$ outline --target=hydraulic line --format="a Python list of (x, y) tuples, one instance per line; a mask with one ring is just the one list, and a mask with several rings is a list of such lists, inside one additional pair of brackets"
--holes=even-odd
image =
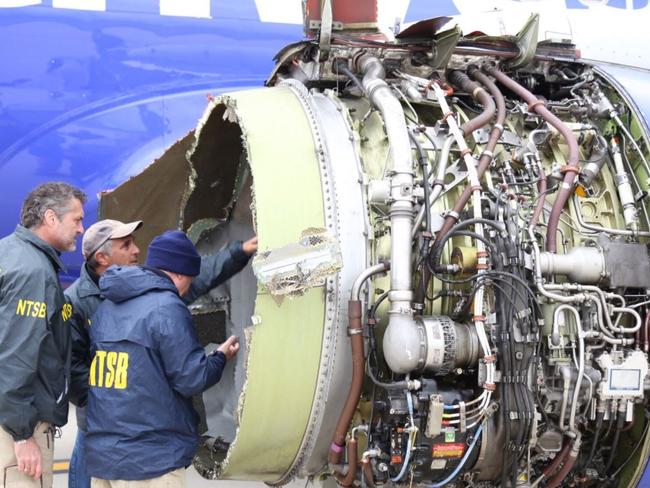
[[(353, 364), (352, 379), (346, 402), (339, 418), (330, 446), (328, 461), (334, 465), (340, 464), (342, 454), (345, 444), (345, 437), (361, 394), (364, 376), (364, 351), (362, 317), (362, 306), (359, 298), (361, 287), (366, 280), (375, 274), (382, 273), (388, 269), (388, 263), (381, 263), (365, 270), (355, 281), (352, 288), (351, 295), (348, 305), (348, 333), (350, 337)], [(355, 464), (356, 462), (356, 449), (355, 451)]]
[[(435, 179), (432, 182), (431, 194), (429, 198), (428, 205), (429, 209), (434, 204), (444, 189), (444, 180), (448, 163), (451, 148), (455, 140), (453, 136), (448, 136), (445, 140), (442, 148), (440, 152)], [(425, 203), (419, 211), (414, 223), (412, 234), (414, 238), (420, 226), (425, 215)], [(432, 141), (429, 135), (424, 131), (424, 135)]]
[(477, 116), (463, 124), (461, 129), (464, 135), (470, 134), (476, 130), (481, 128), (487, 124), (494, 116), (496, 109), (495, 103), (485, 89), (477, 83), (473, 81), (464, 73), (458, 70), (453, 70), (448, 73), (447, 78), (450, 83), (471, 94), (473, 98), (483, 106), (483, 112)]
[(569, 153), (567, 164), (562, 170), (565, 174), (559, 191), (554, 202), (548, 222), (548, 230), (546, 238), (546, 247), (547, 251), (555, 253), (557, 249), (557, 238), (556, 234), (561, 214), (574, 189), (576, 176), (579, 171), (578, 164), (579, 158), (578, 143), (573, 131), (543, 105), (543, 101), (537, 98), (529, 91), (495, 67), (489, 66), (484, 69), (502, 84), (522, 98), (528, 105), (530, 111), (534, 111), (550, 124), (557, 129), (567, 142)]
[(473, 439), (471, 443), (460, 462), (449, 476), (443, 480), (439, 482), (427, 485), (423, 485), (429, 488), (439, 488), (444, 486), (451, 482), (460, 472), (466, 463), (468, 459), (472, 453), (477, 443), (481, 436), (483, 428), (483, 424), (480, 424), (475, 433)]
[[(479, 180), (483, 176), (493, 158), (493, 152), (499, 139), (503, 133), (506, 114), (504, 97), (500, 91), (496, 86), (487, 76), (480, 72), (476, 66), (469, 66), (468, 73), (472, 78), (476, 79), (488, 88), (489, 92), (494, 100), (487, 101), (488, 97), (483, 99), (492, 106), (496, 105), (496, 122), (492, 128), (487, 144), (479, 159), (477, 171)], [(442, 227), (436, 236), (436, 241), (442, 238), (456, 222), (460, 214), (471, 197), (472, 188), (469, 184), (465, 189), (455, 204), (451, 213), (446, 216)], [(461, 128), (465, 134), (469, 133), (465, 125)], [(484, 112), (488, 112), (488, 107), (486, 107)], [(494, 113), (491, 108), (489, 112)]]
[(588, 457), (587, 458), (584, 464), (584, 467), (588, 467), (595, 455), (596, 450), (598, 447), (598, 443), (603, 424), (604, 414), (604, 409), (598, 409), (596, 417), (596, 425), (594, 435)]
[(540, 216), (543, 210), (545, 201), (544, 196), (547, 190), (547, 185), (546, 176), (540, 161), (539, 160), (539, 155), (536, 151), (535, 157), (540, 176), (540, 180), (538, 184), (538, 190), (539, 198), (532, 217), (530, 222), (530, 226), (533, 230), (537, 224)]
[(355, 481), (358, 461), (357, 446), (357, 440), (352, 436), (348, 439), (347, 446), (348, 468), (346, 475), (337, 473), (335, 476), (337, 481), (341, 486), (348, 487), (352, 485)]
[(534, 488), (540, 484), (543, 480), (548, 478), (553, 475), (564, 461), (569, 454), (572, 444), (570, 441), (566, 441), (562, 449), (549, 464), (543, 471), (541, 475), (531, 484), (531, 488)]
[(413, 419), (413, 403), (410, 391), (405, 391), (410, 421), (411, 425), (409, 427), (409, 436), (407, 444), (406, 452), (402, 466), (400, 471), (397, 476), (391, 479), (392, 482), (398, 482), (402, 479), (405, 474), (409, 464), (412, 450), (414, 446), (417, 430), (414, 424)]
[(616, 455), (621, 433), (625, 420), (625, 414), (619, 410), (615, 432), (607, 462), (605, 468), (605, 472), (609, 471), (612, 465)]
[[(431, 201), (430, 194), (428, 167), (428, 158), (423, 148), (414, 131), (410, 130), (409, 132), (409, 136), (416, 146), (418, 153), (418, 160), (421, 167), (423, 176), (422, 179), (422, 183), (424, 191), (424, 202), (423, 206), (425, 215), (425, 226), (427, 233), (431, 234), (431, 229), (432, 227), (430, 205), (427, 203)], [(413, 231), (417, 230), (417, 226), (414, 226)]]
[(580, 432), (578, 432), (576, 437), (571, 444), (571, 449), (566, 457), (563, 465), (557, 473), (551, 478), (550, 478), (544, 488), (555, 488), (567, 478), (567, 476), (572, 469), (578, 457), (581, 444)]

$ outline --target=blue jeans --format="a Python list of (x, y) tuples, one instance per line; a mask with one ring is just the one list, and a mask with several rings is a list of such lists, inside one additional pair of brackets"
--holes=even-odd
[(87, 472), (85, 450), (86, 436), (86, 432), (80, 429), (79, 428), (77, 435), (70, 462), (68, 477), (68, 488), (90, 488), (91, 481)]

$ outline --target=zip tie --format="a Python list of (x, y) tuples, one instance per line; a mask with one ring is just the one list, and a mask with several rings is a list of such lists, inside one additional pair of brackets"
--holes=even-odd
[(455, 114), (451, 111), (447, 112), (443, 115), (443, 120), (447, 120), (450, 116), (453, 117), (454, 115)]
[(466, 149), (461, 150), (460, 154), (461, 158), (464, 158), (467, 154), (471, 154), (471, 152), (469, 148), (464, 148)]
[(494, 355), (486, 355), (488, 356), (484, 356), (483, 359), (487, 365), (488, 364), (495, 363), (496, 361), (496, 356)]
[(477, 251), (476, 254), (478, 258), (485, 258), (489, 257), (489, 253), (486, 251)]
[(433, 181), (433, 186), (441, 186), (444, 190), (445, 186), (444, 180), (438, 179), (437, 179)]
[(478, 86), (473, 90), (472, 95), (473, 98), (477, 98), (478, 93), (485, 90), (482, 87)]
[(502, 124), (496, 123), (495, 123), (493, 127), (496, 128), (502, 132), (504, 131), (504, 126)]
[(458, 221), (459, 219), (459, 213), (453, 210), (452, 210), (447, 213), (446, 217), (452, 218), (454, 221)]
[(465, 432), (466, 430), (466, 407), (465, 402), (460, 402), (459, 404), (460, 426), (460, 432)]
[(540, 105), (545, 106), (545, 102), (544, 101), (540, 99), (536, 99), (535, 101), (529, 103), (528, 106), (528, 111), (530, 112), (534, 111), (535, 108)]
[(476, 322), (477, 321), (485, 321), (486, 317), (484, 316), (480, 315), (478, 316), (474, 316), (472, 317), (472, 321)]
[(485, 263), (477, 263), (476, 265), (476, 269), (479, 270), (487, 270), (489, 268), (487, 264)]
[(487, 156), (491, 159), (492, 159), (494, 155), (493, 152), (488, 150), (484, 150), (481, 154), (481, 157), (486, 156)]
[(562, 166), (559, 170), (560, 173), (569, 173), (574, 172), (572, 173), (578, 174), (580, 173), (580, 169), (576, 166), (568, 165)]
[(482, 186), (480, 185), (475, 185), (471, 187), (471, 191), (473, 192), (476, 191), (480, 191), (482, 190)]
[(497, 386), (493, 383), (484, 383), (483, 387), (484, 389), (484, 390), (492, 392), (495, 391), (496, 387)]
[(344, 446), (340, 446), (334, 442), (332, 442), (330, 446), (330, 450), (335, 451), (333, 452), (339, 453), (343, 452), (344, 448)]

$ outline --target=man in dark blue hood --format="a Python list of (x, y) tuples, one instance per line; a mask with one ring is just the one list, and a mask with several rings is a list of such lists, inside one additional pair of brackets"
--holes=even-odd
[(189, 311), (182, 299), (200, 270), (201, 259), (194, 246), (182, 231), (168, 231), (153, 239), (149, 247), (145, 266), (110, 267), (102, 276), (99, 282), (104, 301), (97, 310), (89, 327), (92, 361), (90, 369), (87, 414), (87, 464), (93, 487), (121, 487), (125, 480), (131, 480), (129, 487), (139, 486), (132, 480), (142, 480), (142, 486), (184, 486), (185, 468), (190, 464), (198, 443), (197, 423), (198, 417), (192, 406), (191, 397), (204, 391), (219, 381), (226, 362), (240, 350), (237, 340), (233, 335), (212, 354), (206, 355), (196, 336)]

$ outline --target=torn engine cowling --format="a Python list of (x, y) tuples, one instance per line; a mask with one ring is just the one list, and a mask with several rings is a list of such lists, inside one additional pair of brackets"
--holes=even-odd
[[(650, 447), (647, 417), (650, 283), (648, 197), (649, 178), (647, 126), (626, 94), (603, 70), (571, 59), (564, 46), (547, 46), (514, 70), (508, 60), (516, 55), (498, 42), (468, 45), (445, 57), (431, 49), (431, 42), (383, 44), (350, 40), (333, 43), (325, 58), (310, 41), (287, 50), (267, 88), (214, 97), (195, 134), (161, 158), (159, 165), (171, 158), (183, 169), (175, 181), (185, 192), (169, 192), (174, 185), (149, 190), (151, 199), (171, 202), (159, 227), (181, 224), (208, 254), (230, 237), (258, 232), (261, 252), (249, 270), (222, 293), (215, 291), (192, 306), (196, 318), (226, 310), (225, 330), (246, 336), (245, 347), (221, 384), (204, 394), (206, 438), (194, 464), (205, 477), (260, 480), (279, 485), (295, 477), (334, 476), (342, 486), (415, 483), (431, 486), (634, 486), (643, 471)], [(126, 207), (117, 205), (120, 188), (103, 200), (104, 214), (125, 218)]]

